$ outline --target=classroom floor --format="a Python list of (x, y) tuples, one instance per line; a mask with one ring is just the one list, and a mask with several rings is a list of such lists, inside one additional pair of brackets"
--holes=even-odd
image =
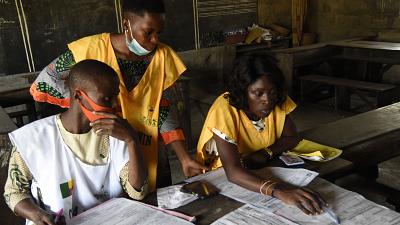
[[(318, 106), (314, 104), (307, 104), (301, 105), (291, 114), (299, 132), (323, 124), (335, 121), (351, 115), (350, 113), (340, 112), (336, 112), (332, 109)], [(359, 193), (371, 200), (379, 204), (384, 205), (394, 210), (394, 206), (387, 202), (388, 195), (384, 189), (369, 180), (355, 174), (353, 175), (347, 176), (336, 181), (336, 184), (348, 189)], [(396, 157), (379, 165), (379, 175), (378, 182), (389, 186), (398, 190), (400, 190), (400, 163), (400, 157)], [(208, 109), (207, 105), (204, 104), (199, 107), (191, 107), (192, 131), (192, 136), (195, 141), (198, 137)], [(172, 153), (171, 162), (172, 178), (174, 183), (181, 181), (184, 179), (180, 165)]]

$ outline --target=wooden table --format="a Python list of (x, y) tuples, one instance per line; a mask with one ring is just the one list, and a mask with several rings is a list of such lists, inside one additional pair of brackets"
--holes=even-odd
[[(346, 40), (342, 41), (331, 42), (327, 45), (333, 47), (336, 53), (335, 58), (346, 59), (346, 60), (357, 61), (363, 65), (359, 74), (359, 78), (367, 81), (371, 81), (380, 82), (384, 73), (394, 65), (400, 64), (400, 43), (383, 42), (366, 40)], [(375, 71), (368, 71), (372, 69), (372, 66), (376, 67)]]
[(293, 91), (294, 81), (297, 76), (297, 68), (322, 62), (332, 59), (337, 58), (351, 60), (355, 60), (365, 63), (362, 76), (366, 77), (368, 63), (386, 64), (385, 65), (376, 76), (376, 81), (380, 81), (383, 73), (387, 71), (393, 64), (400, 64), (400, 43), (381, 42), (375, 41), (368, 41), (374, 37), (361, 37), (351, 39), (331, 42), (327, 42), (310, 45), (299, 47), (273, 51), (273, 52), (284, 75), (290, 92)]
[[(209, 224), (220, 218), (226, 214), (238, 208), (245, 204), (222, 195), (219, 195), (203, 200), (198, 199), (198, 200), (176, 209), (175, 210), (192, 216), (196, 216), (197, 220), (196, 224)], [(308, 169), (313, 170), (320, 173), (320, 177), (331, 180), (339, 177), (347, 173), (352, 170), (352, 163), (344, 159), (338, 158), (333, 160), (325, 163), (318, 163), (314, 162), (306, 161), (304, 168)], [(275, 159), (267, 166), (285, 166), (279, 159)], [(155, 194), (149, 196), (146, 200), (147, 203), (155, 204)], [(254, 172), (258, 173), (263, 174), (263, 169), (258, 170)]]
[(343, 150), (342, 157), (360, 166), (376, 165), (379, 163), (400, 155), (399, 145), (400, 147), (400, 102), (364, 113), (349, 117), (302, 132), (304, 138), (326, 145), (335, 147)]
[(13, 131), (13, 130), (17, 129), (17, 127), (1, 106), (0, 108), (0, 134), (6, 134)]
[(12, 118), (16, 117), (18, 121), (17, 122), (19, 126), (23, 126), (22, 115), (28, 115), (30, 122), (36, 120), (36, 111), (34, 101), (32, 97), (29, 92), (29, 89), (32, 83), (36, 78), (39, 72), (35, 72), (31, 73), (26, 73), (10, 75), (0, 77), (0, 106), (5, 107), (9, 107), (19, 105), (25, 105), (27, 110), (20, 113), (13, 113)]
[(26, 73), (10, 75), (0, 77), (0, 106), (5, 107), (17, 105), (26, 103), (28, 101), (33, 101), (32, 97), (29, 93), (29, 89), (31, 85), (37, 76), (38, 72), (32, 73)]
[(289, 94), (291, 94), (295, 85), (294, 81), (297, 76), (297, 68), (308, 65), (319, 63), (327, 60), (331, 58), (334, 54), (334, 47), (329, 46), (325, 43), (321, 43), (317, 44), (309, 45), (306, 46), (272, 51), (278, 61), (278, 64), (284, 75)]

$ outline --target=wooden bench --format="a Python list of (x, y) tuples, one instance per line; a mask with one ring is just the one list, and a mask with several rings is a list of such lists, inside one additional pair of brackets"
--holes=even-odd
[[(351, 80), (342, 78), (327, 76), (317, 75), (314, 74), (310, 75), (306, 75), (299, 78), (301, 82), (301, 99), (304, 100), (305, 96), (305, 91), (307, 88), (307, 83), (310, 82), (331, 85), (335, 87), (335, 109), (350, 110), (350, 94), (351, 92), (357, 95), (368, 105), (373, 109), (387, 105), (392, 103), (394, 98), (396, 95), (397, 87), (396, 85), (370, 82), (355, 80)], [(365, 92), (372, 93), (376, 98), (376, 103), (374, 103), (366, 97)]]
[(18, 127), (24, 125), (23, 120), (23, 116), (28, 116), (29, 122), (36, 120), (36, 110), (34, 101), (32, 97), (29, 92), (29, 88), (36, 78), (39, 72), (33, 72), (31, 73), (25, 73), (9, 75), (0, 77), (0, 106), (4, 108), (20, 105), (25, 105), (25, 110), (14, 112), (9, 114), (9, 117), (16, 118)]
[(387, 201), (395, 206), (397, 211), (400, 211), (400, 191), (374, 181), (379, 176), (378, 165), (380, 163), (400, 155), (400, 102), (350, 117), (349, 117), (308, 130), (301, 133), (304, 138), (320, 143), (342, 149), (343, 153), (341, 157), (353, 162), (353, 169), (373, 181), (371, 185), (377, 186), (382, 192), (389, 196)]

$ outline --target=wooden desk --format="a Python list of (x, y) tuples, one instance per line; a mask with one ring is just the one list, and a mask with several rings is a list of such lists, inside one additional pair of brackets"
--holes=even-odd
[(392, 158), (400, 154), (399, 148), (400, 144), (400, 102), (350, 117), (349, 117), (302, 132), (304, 138), (323, 144), (335, 147), (343, 150), (342, 157), (354, 163), (358, 166), (372, 166)]
[(0, 134), (6, 134), (13, 131), (13, 130), (17, 129), (17, 127), (14, 123), (10, 118), (2, 107), (0, 107)]
[[(209, 224), (228, 213), (238, 208), (244, 204), (225, 196), (221, 195), (217, 195), (217, 196), (209, 198), (205, 200), (197, 200), (184, 206), (178, 208), (175, 210), (184, 213), (188, 215), (196, 216), (197, 220), (196, 224)], [(339, 177), (349, 172), (353, 168), (352, 163), (344, 159), (338, 158), (333, 160), (325, 163), (318, 163), (314, 162), (306, 161), (304, 168), (308, 169), (313, 170), (320, 173), (320, 177), (331, 180)], [(275, 159), (267, 166), (283, 166), (283, 163), (279, 159)], [(266, 174), (262, 171), (266, 169), (261, 169), (259, 170), (253, 171), (258, 174)]]
[(17, 122), (19, 126), (22, 126), (23, 124), (22, 116), (28, 115), (30, 122), (36, 120), (36, 113), (35, 104), (33, 99), (29, 92), (29, 89), (31, 85), (36, 78), (39, 72), (35, 72), (31, 73), (26, 73), (10, 75), (0, 77), (0, 106), (4, 107), (8, 107), (20, 105), (25, 105), (27, 109), (21, 112), (12, 113), (11, 117), (17, 118)]
[(334, 48), (329, 46), (325, 43), (318, 43), (320, 44), (315, 44), (301, 47), (291, 48), (280, 50), (273, 51), (275, 56), (278, 61), (278, 64), (284, 75), (288, 89), (290, 95), (293, 91), (294, 85), (294, 79), (296, 79), (296, 68), (303, 66), (309, 65), (322, 62), (327, 60), (334, 55)]
[[(379, 82), (382, 80), (383, 73), (387, 71), (391, 66), (395, 65), (400, 64), (400, 43), (382, 42), (377, 41), (359, 40), (346, 40), (342, 41), (331, 42), (327, 45), (333, 47), (338, 54), (334, 57), (336, 58), (345, 59), (354, 61), (358, 61), (364, 65), (360, 73), (360, 78), (364, 80), (374, 81)], [(369, 65), (375, 65), (375, 67), (380, 69), (376, 72), (369, 72)]]
[(10, 75), (0, 77), (0, 106), (5, 107), (13, 106), (33, 101), (32, 97), (29, 93), (29, 89), (31, 85), (38, 75), (38, 71), (33, 73), (26, 73)]
[[(391, 43), (383, 42), (365, 41), (374, 37), (368, 36), (366, 37), (362, 37), (339, 41), (331, 42), (327, 42), (293, 48), (272, 51), (277, 59), (280, 68), (284, 74), (289, 92), (291, 93), (294, 86), (294, 81), (297, 76), (297, 68), (326, 61), (333, 58), (338, 58), (367, 61), (380, 63), (397, 64), (400, 62), (400, 51), (398, 51), (400, 47), (400, 43)], [(386, 71), (389, 67), (385, 67), (382, 71)]]

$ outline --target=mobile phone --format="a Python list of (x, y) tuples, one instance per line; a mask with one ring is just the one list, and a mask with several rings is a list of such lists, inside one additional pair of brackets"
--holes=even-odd
[(195, 182), (188, 183), (182, 186), (180, 190), (185, 193), (193, 194), (202, 199), (215, 195), (220, 191), (214, 186), (204, 181), (193, 181)]
[(305, 163), (300, 157), (293, 155), (283, 155), (279, 157), (284, 163), (288, 166), (300, 165)]

